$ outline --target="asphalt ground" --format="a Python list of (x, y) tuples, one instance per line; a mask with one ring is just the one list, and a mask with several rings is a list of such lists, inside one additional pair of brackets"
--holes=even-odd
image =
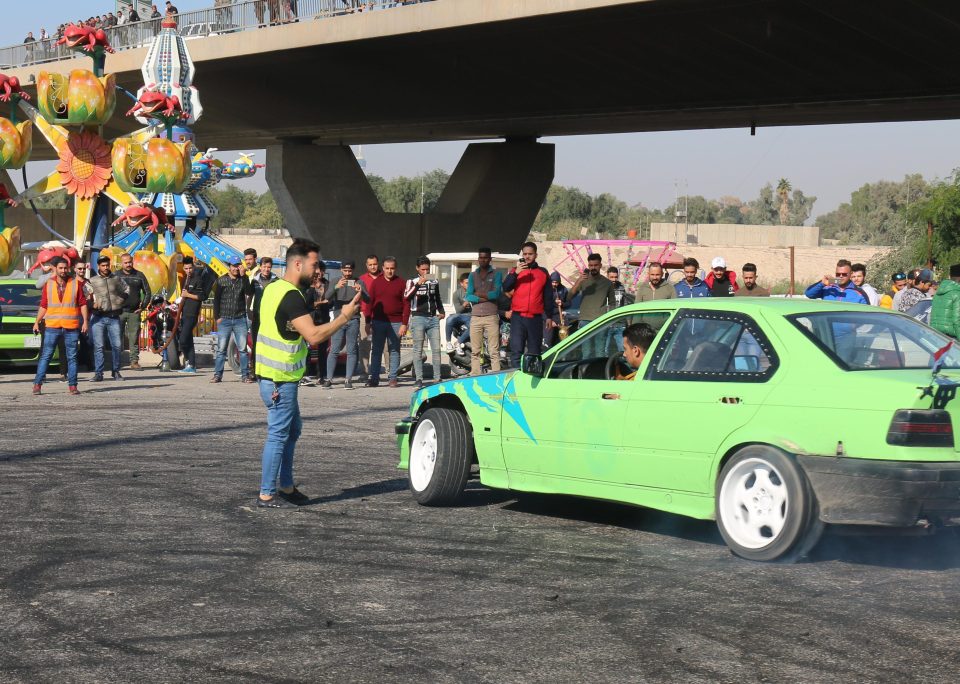
[(595, 682), (652, 681), (705, 682), (956, 682), (960, 677), (960, 541), (956, 536), (914, 537), (828, 535), (808, 561), (794, 565), (755, 564), (737, 559), (723, 545), (714, 524), (623, 506), (562, 497), (518, 496), (470, 484), (464, 506), (428, 509), (415, 504), (396, 465), (393, 422), (406, 411), (410, 385), (397, 389), (300, 389), (305, 428), (296, 459), (297, 484), (315, 500), (298, 512), (255, 510), (265, 412), (254, 387), (239, 384), (230, 373), (222, 385), (208, 384), (209, 372), (193, 377), (149, 371), (127, 373), (127, 382), (81, 383), (82, 397), (70, 397), (60, 382), (47, 384), (42, 397), (32, 397), (30, 373), (0, 375), (4, 422), (0, 440), (0, 682)]

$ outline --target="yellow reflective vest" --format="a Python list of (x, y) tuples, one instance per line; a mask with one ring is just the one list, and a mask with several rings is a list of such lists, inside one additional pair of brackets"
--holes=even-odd
[(308, 347), (299, 335), (296, 341), (290, 341), (283, 338), (277, 329), (276, 316), (281, 301), (288, 292), (295, 291), (302, 297), (302, 293), (293, 285), (283, 278), (270, 283), (264, 288), (259, 310), (260, 325), (256, 343), (255, 372), (258, 376), (278, 382), (295, 382), (300, 380), (304, 375), (308, 353)]

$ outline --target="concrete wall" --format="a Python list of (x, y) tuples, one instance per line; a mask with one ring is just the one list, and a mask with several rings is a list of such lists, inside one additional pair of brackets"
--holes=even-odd
[[(709, 269), (712, 258), (718, 256), (724, 257), (729, 268), (739, 273), (743, 264), (749, 262), (757, 265), (759, 282), (766, 287), (790, 278), (789, 248), (732, 246), (718, 247), (686, 245), (678, 247), (677, 251), (685, 257), (693, 257), (698, 260), (702, 269)], [(880, 246), (860, 247), (846, 246), (827, 246), (823, 247), (795, 247), (795, 279), (801, 290), (828, 273), (834, 273), (836, 262), (843, 257), (855, 263), (867, 263), (891, 248)], [(562, 262), (566, 255), (561, 242), (552, 241), (538, 243), (538, 261), (551, 271), (560, 263), (558, 271), (570, 278), (576, 277), (576, 269), (570, 261)], [(620, 248), (612, 250), (609, 257), (605, 249), (599, 249), (605, 266), (611, 264), (621, 267), (627, 260), (627, 250)], [(890, 274), (868, 273), (868, 281), (879, 290), (886, 286)], [(679, 268), (671, 280), (680, 278)], [(633, 256), (644, 253), (635, 248)], [(581, 250), (581, 254), (585, 258), (585, 251)]]
[(820, 243), (820, 228), (815, 226), (751, 225), (729, 224), (692, 224), (652, 223), (651, 228), (651, 240), (671, 241), (681, 245), (743, 246), (794, 247), (817, 247)]

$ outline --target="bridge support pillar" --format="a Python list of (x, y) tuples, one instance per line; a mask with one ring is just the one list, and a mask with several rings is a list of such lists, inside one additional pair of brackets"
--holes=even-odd
[(397, 257), (401, 274), (413, 271), (416, 256), (433, 252), (474, 251), (485, 244), (496, 251), (515, 252), (527, 235), (554, 177), (554, 145), (529, 141), (511, 141), (499, 143), (470, 143), (441, 195), (434, 211), (426, 214), (404, 214), (384, 212), (349, 146), (325, 146), (304, 142), (289, 142), (267, 148), (266, 179), (292, 237), (306, 237), (319, 243), (324, 257), (362, 260), (368, 252)]

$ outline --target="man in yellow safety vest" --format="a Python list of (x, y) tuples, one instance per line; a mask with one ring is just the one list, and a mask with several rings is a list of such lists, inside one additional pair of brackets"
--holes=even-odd
[(359, 285), (354, 300), (341, 308), (338, 317), (330, 323), (315, 325), (301, 290), (310, 286), (319, 260), (319, 245), (310, 241), (296, 239), (286, 252), (286, 269), (283, 277), (265, 286), (259, 306), (259, 328), (256, 342), (255, 367), (261, 397), (267, 409), (267, 435), (262, 454), (262, 476), (257, 506), (263, 508), (295, 508), (308, 502), (309, 498), (297, 489), (293, 477), (293, 459), (296, 443), (301, 433), (302, 425), (298, 402), (298, 384), (304, 374), (309, 344), (317, 344), (326, 340), (350, 321), (359, 306)]

